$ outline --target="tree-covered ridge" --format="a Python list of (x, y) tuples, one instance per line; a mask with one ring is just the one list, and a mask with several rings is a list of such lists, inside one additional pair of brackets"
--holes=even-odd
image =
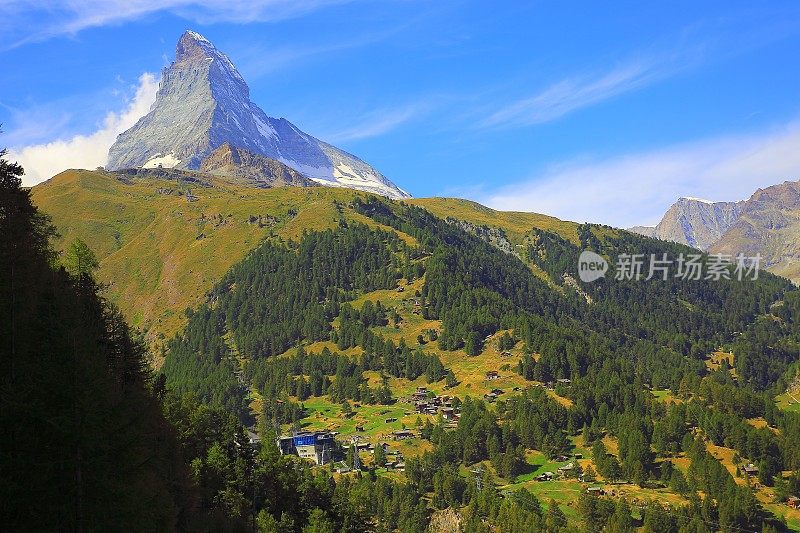
[[(737, 338), (732, 347), (735, 357), (735, 364), (737, 373), (758, 389), (764, 389), (781, 380), (792, 363), (797, 361), (800, 350), (800, 292), (787, 293), (782, 300), (771, 307), (769, 316), (760, 317)], [(786, 383), (782, 382), (782, 387), (786, 388)]]
[[(244, 391), (236, 375), (240, 363), (231, 356), (234, 352), (245, 361), (245, 374), (259, 386), (272, 381), (270, 365), (259, 362), (263, 357), (280, 353), (296, 343), (331, 339), (342, 350), (361, 346), (363, 357), (347, 375), (356, 379), (342, 396), (353, 399), (370, 398), (357, 376), (367, 369), (413, 380), (424, 369), (434, 379), (447, 371), (441, 366), (428, 371), (428, 360), (414, 355), (416, 370), (407, 370), (412, 349), (391, 345), (370, 329), (388, 324), (387, 314), (397, 311), (370, 304), (355, 312), (346, 302), (362, 292), (393, 287), (400, 276), (411, 279), (424, 273), (424, 285), (418, 300), (423, 317), (441, 321), (437, 347), (446, 351), (463, 348), (469, 356), (482, 352), (484, 340), (502, 328), (512, 329), (527, 351), (517, 370), (528, 379), (546, 382), (561, 378), (594, 380), (594, 376), (610, 374), (608, 383), (622, 382), (613, 394), (604, 394), (605, 383), (598, 383), (587, 406), (587, 416), (597, 415), (595, 404), (613, 408), (622, 389), (645, 384), (658, 388), (675, 388), (705, 371), (701, 359), (742, 330), (750, 331), (748, 323), (786, 293), (789, 286), (781, 279), (765, 273), (758, 281), (671, 280), (664, 282), (601, 280), (583, 287), (590, 300), (567, 287), (559, 293), (534, 274), (522, 260), (419, 208), (371, 198), (354, 202), (352, 208), (382, 224), (412, 236), (419, 245), (412, 249), (394, 234), (354, 224), (304, 236), (300, 243), (285, 246), (268, 241), (228, 273), (210, 294), (209, 302), (194, 313), (184, 334), (173, 339), (165, 372), (179, 390), (194, 390), (204, 398), (239, 410)], [(534, 230), (527, 257), (553, 276), (574, 274), (580, 248), (556, 235)], [(579, 235), (581, 241), (607, 255), (639, 251), (647, 255), (669, 248), (666, 253), (684, 253), (690, 249), (624, 233), (603, 233), (581, 225)], [(762, 358), (741, 371), (741, 378), (749, 380), (775, 364)], [(289, 393), (305, 390), (305, 379), (294, 374), (279, 390)], [(788, 351), (773, 376), (796, 358)], [(312, 391), (328, 391), (315, 375)], [(793, 299), (777, 309), (791, 310)]]
[(255, 359), (281, 353), (301, 339), (319, 340), (328, 336), (331, 320), (338, 315), (340, 302), (351, 298), (354, 290), (369, 292), (376, 289), (393, 287), (401, 275), (398, 254), (406, 251), (406, 245), (395, 234), (372, 230), (363, 225), (353, 224), (338, 231), (331, 230), (305, 234), (295, 250), (270, 244), (263, 246), (233, 268), (212, 291), (211, 297), (241, 354)]
[[(464, 347), (468, 354), (480, 353), (484, 337), (501, 329), (515, 326), (531, 352), (546, 353), (546, 367), (539, 376), (565, 377), (586, 372), (593, 351), (592, 347), (604, 344), (608, 348), (628, 347), (634, 360), (658, 351), (657, 357), (673, 358), (678, 365), (683, 356), (699, 359), (745, 330), (757, 316), (765, 314), (792, 287), (788, 281), (765, 272), (755, 281), (670, 278), (666, 280), (615, 280), (612, 274), (591, 284), (581, 284), (581, 290), (591, 298), (591, 304), (580, 294), (568, 287), (561, 293), (554, 291), (513, 254), (506, 253), (417, 207), (391, 204), (371, 198), (354, 202), (354, 208), (375, 220), (414, 236), (431, 256), (427, 260), (424, 292), (426, 316), (443, 320), (443, 330), (439, 338), (439, 347), (448, 350)], [(610, 258), (635, 253), (644, 255), (643, 272), (648, 273), (650, 255), (676, 257), (697, 252), (685, 246), (648, 239), (631, 233), (603, 231), (602, 227), (583, 225), (577, 228), (581, 247), (553, 233), (533, 228), (525, 257), (550, 275), (552, 280), (561, 280), (565, 274), (577, 278), (578, 257), (582, 249), (592, 249)], [(765, 362), (742, 369), (744, 379), (764, 373)], [(547, 336), (556, 344), (544, 342), (540, 334), (543, 328), (555, 333)], [(577, 337), (595, 338), (589, 347)], [(657, 365), (647, 373), (660, 372)]]
[[(624, 254), (641, 254), (643, 261), (641, 269), (643, 279), (649, 275), (651, 256), (660, 259), (665, 253), (668, 260), (676, 261), (679, 256), (696, 254), (697, 250), (678, 244), (650, 239), (628, 232), (606, 235), (601, 239), (596, 236), (598, 226), (585, 224), (578, 227), (581, 246), (576, 246), (554, 235), (537, 230), (532, 231), (538, 237), (528, 249), (529, 258), (555, 278), (567, 273), (577, 278), (578, 256), (583, 249), (590, 249), (607, 257), (610, 261), (612, 270), (602, 279), (582, 286), (596, 304), (586, 308), (588, 313), (583, 317), (585, 321), (596, 323), (602, 329), (611, 327), (638, 337), (644, 336), (664, 345), (676, 344), (691, 351), (692, 345), (703, 341), (721, 343), (735, 331), (740, 331), (758, 315), (767, 312), (770, 305), (792, 286), (785, 280), (762, 270), (757, 283), (740, 281), (733, 279), (684, 279), (676, 276), (675, 266), (665, 281), (656, 270), (654, 280), (615, 280), (613, 269), (617, 258)], [(705, 352), (704, 344), (700, 344), (698, 352)]]

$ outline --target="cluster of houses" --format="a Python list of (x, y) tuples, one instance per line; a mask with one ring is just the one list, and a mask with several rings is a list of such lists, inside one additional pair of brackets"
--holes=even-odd
[[(759, 468), (752, 463), (740, 465), (740, 470), (744, 477), (754, 479), (758, 477), (759, 472)], [(786, 502), (788, 507), (792, 509), (800, 509), (800, 498), (793, 495), (788, 497)], [(756, 487), (759, 486), (758, 483), (754, 483)]]
[[(275, 440), (281, 455), (294, 455), (309, 460), (317, 465), (325, 465), (334, 461), (337, 447), (335, 438), (336, 432), (314, 432), (302, 431), (289, 436), (280, 436)], [(361, 436), (355, 435), (350, 438), (350, 443), (358, 452), (365, 451), (374, 454), (376, 446), (382, 447), (387, 457), (386, 468), (401, 471), (405, 470), (404, 458), (401, 452), (390, 449), (387, 443), (383, 442), (376, 445), (362, 440)], [(414, 437), (414, 433), (407, 430), (398, 430), (393, 433), (394, 438), (398, 440)], [(340, 473), (352, 470), (341, 461), (334, 464), (334, 469)]]
[[(365, 451), (374, 454), (376, 449), (380, 446), (383, 450), (387, 459), (384, 465), (386, 469), (399, 471), (401, 472), (405, 471), (405, 464), (403, 455), (400, 451), (390, 449), (388, 443), (383, 442), (376, 445), (371, 443), (361, 442), (361, 437), (357, 435), (351, 436), (351, 445), (354, 446), (357, 452), (361, 452)], [(339, 461), (333, 464), (334, 471), (338, 473), (345, 473), (360, 469), (360, 462), (358, 462), (352, 467), (343, 461)]]
[[(411, 309), (413, 314), (418, 315), (422, 315), (422, 299), (418, 297), (414, 297), (406, 300), (408, 306), (410, 304)], [(404, 287), (400, 286), (396, 290), (399, 294), (405, 291)]]
[(409, 397), (409, 403), (413, 404), (417, 413), (433, 415), (441, 414), (444, 420), (449, 422), (459, 420), (460, 414), (452, 407), (452, 397), (445, 395), (440, 396), (431, 394), (426, 387), (417, 387), (416, 391)]

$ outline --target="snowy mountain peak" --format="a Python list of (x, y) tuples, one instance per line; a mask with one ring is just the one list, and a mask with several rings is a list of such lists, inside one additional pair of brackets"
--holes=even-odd
[(156, 100), (148, 114), (119, 136), (109, 152), (108, 169), (116, 169), (159, 165), (179, 168), (198, 169), (204, 159), (216, 149), (225, 144), (276, 160), (320, 184), (351, 188), (379, 194), (393, 198), (403, 198), (409, 195), (364, 161), (302, 131), (286, 119), (272, 118), (251, 101), (247, 84), (228, 57), (203, 36), (193, 31), (186, 31), (177, 42), (175, 61), (162, 71), (162, 78)]
[(217, 54), (218, 52), (214, 46), (205, 38), (201, 35), (188, 29), (178, 41), (176, 49), (176, 62), (184, 61), (194, 59), (203, 59)]
[(249, 97), (249, 88), (244, 80), (228, 57), (224, 53), (220, 51), (207, 39), (198, 33), (188, 30), (181, 37), (177, 43), (175, 63), (217, 61), (217, 67), (223, 69), (222, 75), (232, 78), (240, 85), (239, 89)]

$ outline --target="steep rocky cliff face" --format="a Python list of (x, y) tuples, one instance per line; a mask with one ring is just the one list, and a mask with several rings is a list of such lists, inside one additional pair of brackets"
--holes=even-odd
[(198, 169), (205, 158), (224, 143), (278, 161), (322, 185), (346, 187), (371, 192), (394, 198), (402, 198), (410, 196), (368, 164), (358, 158), (303, 132), (286, 119), (270, 117), (250, 100), (249, 88), (230, 60), (210, 42), (195, 32), (187, 31), (178, 41), (175, 61), (163, 71), (159, 91), (150, 112), (130, 129), (120, 135), (110, 150), (107, 167), (111, 170), (138, 167), (161, 167)]

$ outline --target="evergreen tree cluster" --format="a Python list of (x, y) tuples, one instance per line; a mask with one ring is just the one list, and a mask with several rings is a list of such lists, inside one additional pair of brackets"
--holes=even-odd
[[(21, 187), (22, 168), (5, 160), (0, 152), (0, 392), (0, 520), (2, 529), (12, 531), (55, 530), (153, 530), (202, 529), (203, 513), (174, 431), (162, 415), (142, 343), (136, 340), (118, 311), (102, 298), (91, 275), (92, 262), (70, 263), (70, 273), (59, 266), (49, 241), (55, 235), (49, 220), (32, 205), (29, 191)], [(83, 249), (84, 260), (93, 257)]]
[(247, 412), (244, 403), (245, 390), (236, 376), (240, 365), (234, 356), (233, 345), (239, 355), (251, 361), (279, 354), (303, 340), (326, 340), (330, 337), (332, 320), (339, 314), (341, 303), (354, 297), (355, 292), (393, 287), (400, 276), (398, 257), (406, 245), (394, 234), (372, 230), (361, 224), (321, 232), (305, 233), (300, 242), (284, 246), (267, 241), (231, 270), (212, 290), (206, 303), (192, 313), (185, 330), (169, 342), (167, 359), (163, 369), (172, 387), (180, 393), (194, 392), (203, 400), (242, 413)]

